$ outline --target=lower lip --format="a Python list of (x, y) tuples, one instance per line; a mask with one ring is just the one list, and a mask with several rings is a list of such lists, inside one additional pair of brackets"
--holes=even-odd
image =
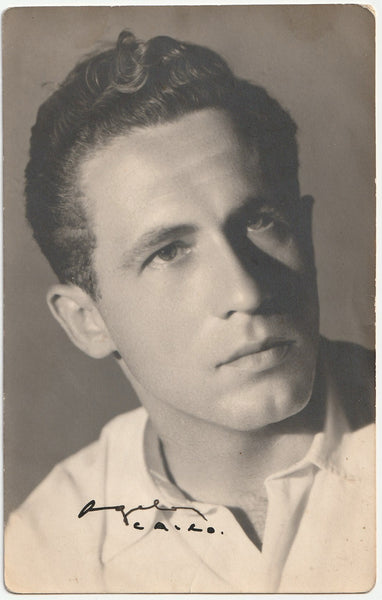
[(292, 347), (292, 343), (288, 342), (288, 343), (278, 345), (265, 350), (241, 357), (231, 362), (223, 364), (222, 366), (244, 370), (249, 370), (253, 372), (258, 373), (277, 367), (286, 359)]

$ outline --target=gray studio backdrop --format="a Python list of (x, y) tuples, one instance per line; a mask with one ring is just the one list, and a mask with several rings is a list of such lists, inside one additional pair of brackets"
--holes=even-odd
[(210, 46), (224, 56), (239, 75), (265, 86), (291, 113), (299, 125), (300, 177), (302, 192), (315, 196), (314, 234), (321, 306), (321, 331), (330, 338), (352, 341), (373, 347), (374, 248), (374, 19), (367, 10), (356, 6), (245, 7), (22, 8), (10, 10), (3, 15), (4, 131), (5, 172), (4, 193), (5, 215), (5, 475), (5, 514), (19, 504), (55, 463), (96, 438), (102, 425), (114, 415), (137, 406), (137, 399), (113, 360), (93, 361), (74, 348), (51, 316), (45, 302), (45, 293), (54, 276), (35, 244), (24, 221), (23, 192), (23, 172), (27, 159), (29, 135), (39, 105), (55, 88), (80, 57), (102, 42), (114, 40), (122, 28), (130, 28), (142, 39), (163, 34)]

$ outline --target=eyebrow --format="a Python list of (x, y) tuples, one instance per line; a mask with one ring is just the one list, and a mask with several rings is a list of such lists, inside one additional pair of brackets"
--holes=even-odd
[(197, 229), (194, 225), (188, 224), (178, 224), (180, 225), (165, 227), (167, 226), (162, 226), (151, 229), (142, 234), (133, 245), (122, 255), (121, 268), (128, 268), (134, 265), (139, 260), (141, 260), (146, 257), (147, 253), (161, 245), (175, 240), (177, 237), (187, 235), (194, 233)]

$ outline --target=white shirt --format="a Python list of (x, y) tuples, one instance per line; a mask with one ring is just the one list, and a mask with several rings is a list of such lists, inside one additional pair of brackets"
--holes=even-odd
[[(286, 470), (273, 475), (266, 480), (268, 506), (262, 552), (251, 542), (227, 507), (186, 501), (172, 484), (150, 474), (145, 463), (143, 441), (148, 416), (143, 408), (117, 417), (104, 427), (99, 440), (58, 465), (9, 519), (5, 540), (6, 584), (11, 591), (31, 593), (98, 592), (212, 592), (217, 593), (254, 592), (362, 592), (371, 588), (375, 578), (374, 437), (373, 427), (369, 425), (352, 432), (332, 388), (328, 393), (325, 430), (317, 434), (305, 458)], [(156, 498), (160, 500), (159, 507), (191, 506), (204, 515), (207, 521), (194, 510), (161, 511), (156, 508), (135, 511), (128, 515), (129, 526), (124, 525), (123, 513), (113, 510), (93, 511), (78, 519), (79, 511), (91, 500), (95, 500), (95, 507), (125, 505), (125, 513), (136, 506), (151, 506)]]

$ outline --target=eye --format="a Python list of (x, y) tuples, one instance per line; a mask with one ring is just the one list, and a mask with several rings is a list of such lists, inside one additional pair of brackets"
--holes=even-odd
[(267, 241), (274, 243), (279, 243), (286, 244), (291, 238), (292, 234), (292, 230), (290, 225), (284, 217), (275, 211), (269, 211), (259, 212), (247, 220), (246, 229), (246, 234), (250, 242), (257, 244), (264, 243)]
[(247, 224), (247, 230), (249, 233), (253, 232), (257, 232), (264, 231), (273, 227), (275, 223), (275, 218), (270, 214), (264, 213), (260, 213), (252, 218), (248, 219)]
[(166, 262), (170, 261), (175, 259), (178, 254), (179, 248), (174, 242), (158, 251), (156, 255), (158, 258)]
[(171, 263), (175, 263), (179, 261), (187, 255), (191, 250), (189, 246), (183, 242), (177, 241), (169, 244), (160, 249), (148, 258), (144, 266), (148, 265), (154, 268), (164, 268), (167, 264)]

